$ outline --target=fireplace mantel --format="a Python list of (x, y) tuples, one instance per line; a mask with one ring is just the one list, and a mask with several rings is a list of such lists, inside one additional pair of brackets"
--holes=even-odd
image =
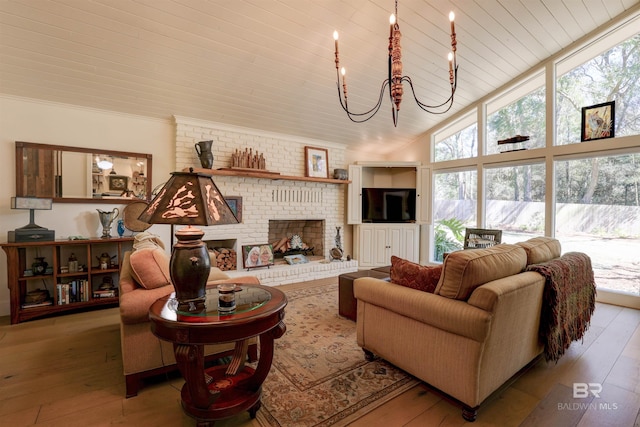
[[(333, 184), (348, 184), (352, 182), (349, 180), (342, 180), (329, 178), (304, 177), (283, 175), (266, 172), (262, 172), (259, 170), (252, 171), (242, 170), (218, 169), (193, 168), (193, 172), (197, 172), (217, 176), (231, 176), (260, 179), (283, 180), (314, 182)], [(182, 170), (187, 173), (191, 168), (186, 168)]]

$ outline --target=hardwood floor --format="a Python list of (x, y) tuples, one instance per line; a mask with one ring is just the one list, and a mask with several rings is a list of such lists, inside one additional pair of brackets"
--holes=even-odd
[[(194, 426), (195, 422), (183, 413), (180, 404), (181, 377), (175, 375), (147, 384), (136, 398), (124, 399), (125, 387), (120, 354), (118, 308), (33, 321), (11, 326), (7, 316), (0, 319), (0, 425), (14, 427), (35, 425), (40, 426)], [(474, 424), (465, 423), (460, 414), (460, 408), (441, 398), (423, 385), (415, 387), (351, 424), (355, 427), (398, 426), (410, 427), (471, 425), (476, 426), (614, 426), (619, 427), (640, 426), (640, 311), (599, 303), (584, 341), (574, 343), (558, 364), (541, 361), (513, 381), (511, 385), (493, 396), (480, 408), (478, 419)], [(258, 427), (257, 423), (245, 414), (216, 423), (217, 427)], [(599, 397), (572, 398), (574, 383), (593, 383), (590, 390), (597, 391), (599, 383), (602, 387)]]

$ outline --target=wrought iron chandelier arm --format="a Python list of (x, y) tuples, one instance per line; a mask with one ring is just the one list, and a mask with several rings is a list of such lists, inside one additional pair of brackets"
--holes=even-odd
[[(412, 94), (414, 99), (419, 107), (423, 110), (429, 113), (436, 114), (443, 114), (449, 111), (452, 106), (457, 85), (457, 66), (454, 71), (454, 82), (451, 87), (451, 95), (446, 100), (439, 104), (433, 105), (429, 105), (422, 102), (418, 99), (414, 89), (412, 81), (409, 76), (403, 76), (402, 81), (408, 83), (411, 89)], [(439, 111), (436, 110), (445, 106), (447, 106), (445, 110)]]
[(347, 114), (350, 120), (357, 123), (361, 123), (366, 121), (372, 118), (378, 111), (381, 107), (384, 95), (385, 90), (388, 84), (389, 84), (388, 80), (385, 80), (382, 85), (380, 92), (379, 98), (375, 106), (366, 112), (358, 113), (349, 112), (347, 100), (343, 98), (339, 83), (337, 83), (337, 87), (339, 96), (340, 103), (343, 109)]

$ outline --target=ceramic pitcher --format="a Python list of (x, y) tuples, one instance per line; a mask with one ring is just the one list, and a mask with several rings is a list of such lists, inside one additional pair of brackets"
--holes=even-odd
[(113, 222), (118, 216), (120, 212), (119, 212), (118, 208), (115, 208), (111, 211), (104, 211), (97, 209), (99, 216), (100, 221), (103, 228), (102, 238), (111, 238), (111, 226)]
[(207, 169), (211, 169), (213, 165), (213, 160), (214, 158), (212, 153), (211, 148), (213, 141), (209, 140), (207, 141), (201, 141), (195, 144), (195, 149), (199, 157), (202, 167)]

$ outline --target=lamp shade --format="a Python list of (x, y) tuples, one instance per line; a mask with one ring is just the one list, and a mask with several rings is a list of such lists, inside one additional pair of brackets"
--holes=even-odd
[(235, 224), (239, 222), (210, 176), (202, 173), (186, 172), (173, 172), (171, 177), (139, 217), (139, 220), (152, 224), (214, 225)]
[(27, 209), (48, 210), (52, 210), (52, 198), (24, 197), (11, 197), (11, 209)]
[(170, 276), (174, 286), (179, 309), (192, 312), (199, 310), (206, 300), (205, 288), (211, 265), (206, 245), (202, 240), (204, 232), (193, 225), (208, 225), (237, 224), (238, 221), (209, 174), (191, 172), (174, 172), (169, 180), (140, 215), (139, 220), (151, 224), (167, 224), (188, 225), (176, 231), (177, 244), (173, 245), (170, 263)]

